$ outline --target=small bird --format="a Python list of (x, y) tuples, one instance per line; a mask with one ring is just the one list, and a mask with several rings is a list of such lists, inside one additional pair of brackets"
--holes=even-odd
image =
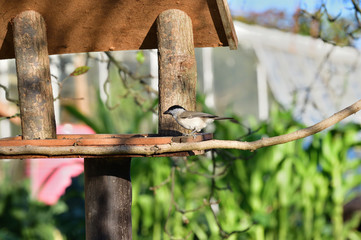
[(168, 114), (172, 116), (176, 121), (179, 124), (184, 128), (191, 130), (192, 130), (191, 135), (195, 136), (195, 132), (199, 132), (209, 124), (213, 122), (215, 120), (224, 120), (228, 119), (230, 120), (234, 120), (233, 118), (225, 117), (218, 117), (218, 116), (205, 113), (202, 112), (188, 111), (182, 107), (178, 105), (173, 105), (166, 111), (162, 114)]

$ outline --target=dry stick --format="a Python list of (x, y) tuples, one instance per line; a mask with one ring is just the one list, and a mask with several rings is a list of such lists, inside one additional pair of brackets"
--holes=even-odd
[(8, 88), (1, 84), (0, 83), (0, 88), (2, 88), (5, 92), (5, 99), (10, 102), (12, 102), (18, 105), (19, 103), (19, 101), (15, 99), (12, 99), (10, 96), (10, 92)]
[(336, 113), (330, 117), (312, 126), (287, 134), (274, 137), (266, 138), (251, 142), (247, 142), (224, 140), (212, 140), (200, 142), (174, 143), (151, 146), (138, 146), (124, 145), (103, 147), (89, 146), (54, 147), (32, 146), (28, 145), (22, 146), (12, 146), (0, 147), (0, 155), (22, 155), (29, 154), (50, 156), (79, 155), (95, 155), (93, 156), (106, 155), (135, 154), (150, 155), (173, 152), (216, 149), (217, 148), (247, 150), (253, 151), (259, 148), (285, 143), (303, 138), (317, 133), (339, 122), (345, 118), (357, 112), (361, 109), (361, 99), (350, 106)]
[(355, 1), (357, 0), (351, 0), (352, 3), (355, 10), (356, 11), (360, 13), (361, 15), (361, 9), (359, 5), (357, 4), (360, 4)]

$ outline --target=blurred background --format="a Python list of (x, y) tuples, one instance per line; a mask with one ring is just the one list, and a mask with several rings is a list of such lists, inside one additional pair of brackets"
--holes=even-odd
[[(361, 204), (359, 200), (361, 178), (360, 171), (360, 114), (355, 114), (331, 129), (305, 139), (252, 152), (231, 150), (213, 150), (206, 155), (187, 158), (133, 158), (132, 165), (133, 205), (132, 209), (133, 239), (360, 239)], [(197, 105), (198, 110), (238, 119), (242, 124), (226, 122), (217, 123), (205, 131), (214, 133), (214, 138), (247, 141), (284, 134), (318, 122), (358, 100), (361, 96), (359, 36), (360, 30), (360, 5), (358, 0), (312, 0), (274, 1), (228, 0), (239, 42), (238, 50), (232, 51), (227, 48), (208, 48), (196, 49), (198, 74)], [(58, 133), (157, 133), (157, 113), (158, 59), (156, 50), (104, 52), (50, 56), (55, 111)], [(0, 160), (0, 239), (85, 239), (83, 159), (29, 160)], [(17, 80), (14, 60), (0, 60), (0, 138), (21, 134), (18, 110), (13, 100), (17, 99)]]

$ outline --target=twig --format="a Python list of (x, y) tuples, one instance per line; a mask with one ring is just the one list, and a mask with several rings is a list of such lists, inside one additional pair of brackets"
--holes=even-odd
[(12, 99), (10, 96), (10, 94), (8, 88), (1, 84), (0, 83), (0, 88), (4, 89), (5, 93), (5, 97), (7, 101), (15, 103), (17, 106), (19, 103), (19, 101), (15, 99)]
[[(149, 84), (144, 79), (153, 77), (150, 74), (146, 75), (139, 76), (131, 71), (114, 58), (114, 56), (109, 52), (104, 52), (109, 59), (107, 68), (109, 73), (110, 64), (112, 64), (118, 69), (118, 73), (121, 80), (123, 84), (125, 89), (125, 93), (121, 96), (118, 97), (122, 98), (126, 97), (131, 96), (136, 104), (141, 107), (144, 112), (152, 111), (154, 112), (152, 107), (148, 108), (143, 107), (146, 101), (139, 93), (139, 91), (135, 91), (133, 85), (128, 80), (128, 78), (136, 80), (136, 83), (140, 83), (144, 89), (146, 93), (151, 94), (157, 94), (158, 92), (149, 86)], [(104, 91), (107, 96), (106, 102), (106, 106), (111, 110), (116, 109), (119, 105), (118, 103), (114, 106), (110, 106), (110, 94), (107, 90), (106, 86), (110, 83), (109, 75), (108, 73), (108, 77), (103, 86)]]
[(361, 9), (356, 1), (357, 0), (351, 0), (351, 1), (356, 12), (360, 13), (361, 15)]
[(158, 185), (151, 187), (149, 187), (150, 190), (154, 192), (155, 195), (157, 190), (165, 185), (171, 181), (171, 176), (172, 175), (168, 176), (169, 177)]
[(170, 218), (173, 206), (174, 198), (174, 193), (175, 175), (175, 166), (172, 166), (171, 171), (170, 177), (171, 181), (171, 199), (170, 203), (166, 220), (164, 227), (164, 230), (166, 234), (170, 237), (172, 236), (169, 232), (167, 226), (168, 222)]
[(304, 102), (302, 106), (301, 113), (302, 114), (305, 112), (307, 105), (311, 99), (311, 93), (316, 83), (317, 83), (318, 77), (320, 77), (321, 73), (322, 70), (325, 65), (333, 52), (335, 49), (333, 46), (327, 53), (320, 64), (317, 68), (317, 70), (314, 79), (308, 87), (306, 87), (306, 96)]
[(20, 117), (20, 113), (17, 113), (11, 116), (1, 117), (0, 118), (0, 122), (2, 120), (15, 118)]
[[(245, 229), (241, 230), (237, 230), (230, 232), (225, 231), (222, 226), (219, 220), (215, 211), (212, 207), (212, 205), (210, 205), (210, 209), (212, 213), (219, 230), (222, 238), (228, 238), (233, 235), (236, 234), (242, 233), (248, 231), (250, 227), (248, 227)], [(211, 202), (212, 198), (214, 198), (214, 194), (216, 189), (216, 179), (214, 178), (212, 178), (211, 183), (211, 190), (210, 194), (208, 198), (208, 202)], [(216, 173), (216, 163), (215, 159), (214, 152), (212, 152), (212, 174), (215, 175)]]
[[(171, 175), (170, 174), (171, 182), (171, 199), (168, 211), (168, 213), (164, 227), (165, 234), (166, 233), (169, 237), (170, 239), (175, 240), (183, 240), (183, 238), (178, 238), (173, 236), (168, 230), (167, 225), (172, 213), (173, 206), (177, 206), (176, 205), (174, 198), (174, 194), (175, 178), (175, 166), (172, 166)], [(185, 239), (186, 239), (190, 236), (192, 232), (190, 231), (187, 235)]]
[(114, 64), (119, 70), (120, 72), (125, 74), (129, 76), (133, 79), (142, 81), (144, 78), (148, 78), (153, 77), (150, 74), (142, 76), (137, 76), (132, 72), (128, 69), (122, 65), (114, 58), (110, 52), (104, 52), (107, 56), (108, 57), (110, 62)]

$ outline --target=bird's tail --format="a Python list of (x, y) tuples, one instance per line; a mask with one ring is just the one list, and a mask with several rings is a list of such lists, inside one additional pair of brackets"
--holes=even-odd
[(235, 119), (230, 117), (218, 117), (213, 120), (232, 120), (230, 121), (234, 123), (238, 123), (240, 122)]

